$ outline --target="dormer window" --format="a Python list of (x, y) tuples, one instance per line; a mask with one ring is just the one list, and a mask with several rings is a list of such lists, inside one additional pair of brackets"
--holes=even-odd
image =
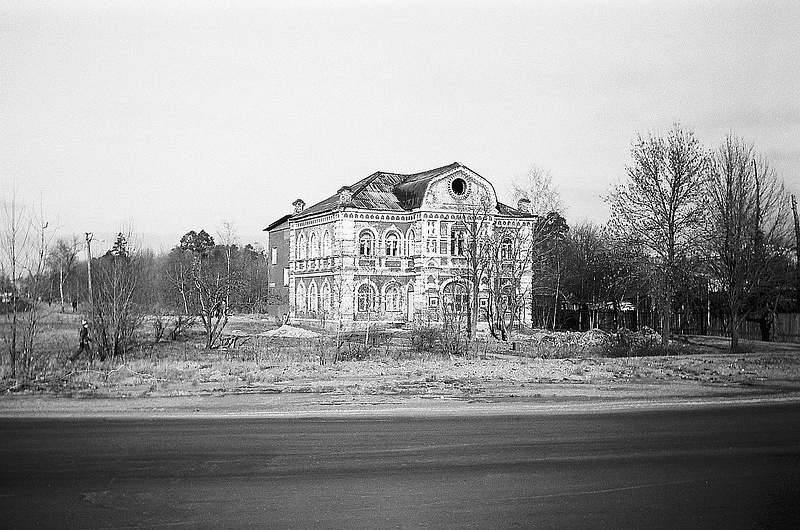
[(346, 186), (344, 186), (338, 190), (338, 202), (340, 206), (347, 205), (352, 201), (352, 192), (350, 188)]

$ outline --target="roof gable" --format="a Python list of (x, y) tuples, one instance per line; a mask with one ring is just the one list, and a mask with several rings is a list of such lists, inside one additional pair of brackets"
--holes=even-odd
[[(440, 178), (458, 171), (468, 174), (485, 183), (491, 189), (492, 201), (497, 200), (491, 183), (459, 162), (455, 162), (444, 166), (415, 174), (403, 174), (383, 172), (374, 173), (349, 186), (351, 199), (346, 206), (360, 209), (402, 212), (417, 209), (422, 206), (431, 183)], [(297, 214), (287, 216), (294, 220), (334, 211), (339, 208), (339, 197), (338, 193), (328, 197)], [(531, 215), (496, 201), (497, 212), (503, 215), (518, 217), (526, 217)], [(280, 223), (276, 221), (270, 228)]]
[[(459, 167), (463, 167), (460, 163), (456, 162), (449, 165), (419, 173), (411, 174), (402, 174), (383, 172), (377, 172), (360, 180), (349, 187), (352, 194), (350, 206), (357, 208), (371, 210), (405, 211), (418, 208), (421, 204), (429, 182), (433, 179)], [(334, 210), (339, 207), (339, 196), (335, 194), (291, 217), (297, 219)]]

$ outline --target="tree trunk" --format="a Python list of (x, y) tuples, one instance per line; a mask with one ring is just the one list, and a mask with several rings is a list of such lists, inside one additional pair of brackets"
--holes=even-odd
[(766, 312), (759, 321), (759, 325), (761, 336), (761, 340), (764, 342), (770, 342), (771, 338), (770, 335), (772, 324), (772, 319), (768, 312)]
[(731, 340), (730, 347), (732, 351), (738, 348), (739, 340), (739, 316), (737, 311), (733, 310), (731, 312), (731, 316), (729, 325)]
[(668, 300), (664, 300), (663, 303), (661, 312), (662, 314), (661, 318), (662, 322), (662, 336), (661, 345), (664, 349), (668, 347), (671, 333), (671, 305)]
[(558, 306), (560, 286), (560, 272), (558, 262), (557, 264), (557, 280), (555, 292), (554, 303), (553, 326), (552, 330), (555, 330), (557, 321)]
[(64, 313), (65, 309), (64, 308), (64, 293), (63, 286), (64, 282), (63, 269), (63, 264), (59, 269), (59, 281), (60, 299), (61, 313)]

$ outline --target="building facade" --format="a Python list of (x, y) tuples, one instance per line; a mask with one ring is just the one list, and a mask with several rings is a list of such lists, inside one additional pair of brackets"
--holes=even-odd
[(465, 262), (465, 233), (460, 228), (466, 215), (480, 207), (487, 215), (489, 232), (505, 227), (532, 225), (537, 217), (525, 211), (523, 203), (514, 208), (498, 202), (494, 187), (488, 180), (458, 162), (432, 170), (408, 175), (377, 172), (349, 186), (342, 186), (337, 193), (307, 208), (302, 200), (295, 201), (293, 214), (278, 219), (268, 227), (271, 258), (270, 284), (285, 289), (288, 301), (285, 310), (293, 322), (316, 326), (358, 329), (369, 324), (400, 326), (419, 320), (441, 320), (447, 308), (465, 309), (454, 286), (459, 281), (463, 282)]
[(269, 234), (268, 253), (269, 251), (268, 272), (268, 311), (275, 316), (283, 316), (288, 312), (289, 302), (289, 254), (290, 250), (289, 225), (290, 213), (276, 220), (265, 229)]

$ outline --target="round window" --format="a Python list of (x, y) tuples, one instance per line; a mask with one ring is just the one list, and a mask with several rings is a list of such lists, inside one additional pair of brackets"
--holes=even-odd
[(458, 196), (464, 195), (466, 191), (466, 182), (461, 178), (454, 178), (451, 183), (451, 189), (454, 194)]

